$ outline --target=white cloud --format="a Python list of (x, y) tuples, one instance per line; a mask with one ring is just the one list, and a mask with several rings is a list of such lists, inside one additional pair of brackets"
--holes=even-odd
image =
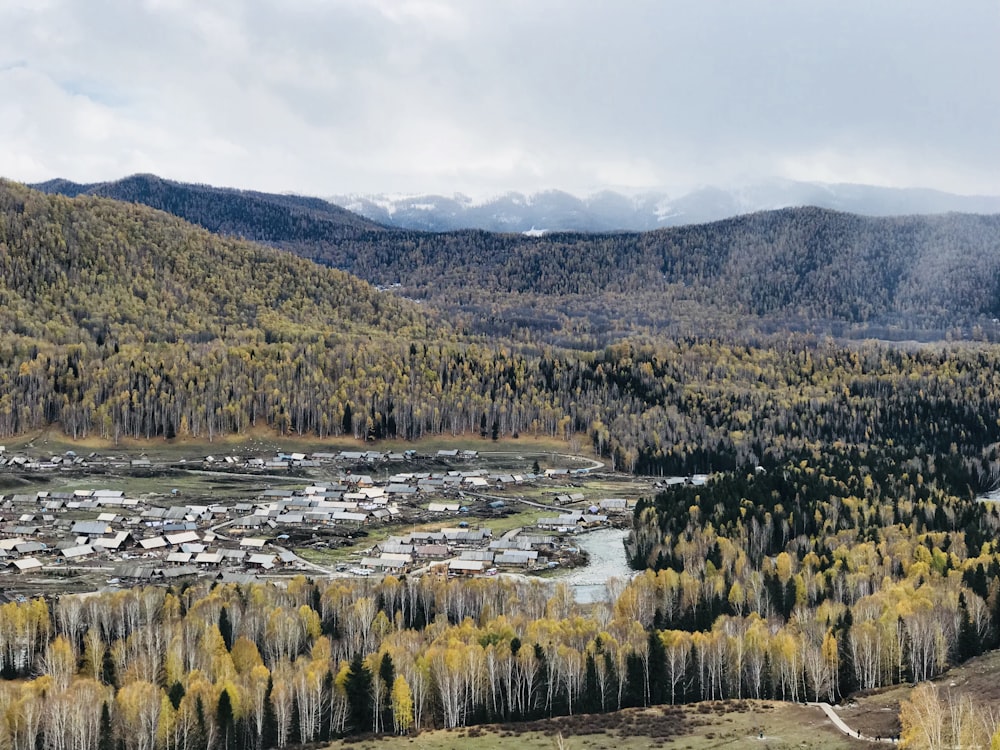
[(183, 180), (320, 194), (388, 190), (484, 193), (488, 191), (723, 183), (766, 176), (938, 187), (956, 192), (1000, 192), (1000, 88), (992, 84), (1000, 64), (1000, 7), (982, 0), (945, 7), (929, 0), (815, 0), (746, 0), (727, 2), (636, 0), (615, 5), (598, 0), (222, 0), (210, 4), (192, 0), (98, 0), (3, 3), (0, 16), (6, 40), (0, 58), (0, 174), (29, 181), (61, 176), (84, 181), (112, 179), (140, 169)]

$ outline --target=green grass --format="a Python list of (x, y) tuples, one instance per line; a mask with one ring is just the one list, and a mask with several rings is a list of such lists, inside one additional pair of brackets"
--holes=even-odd
[(551, 514), (549, 512), (529, 506), (524, 506), (512, 501), (508, 506), (515, 508), (521, 507), (525, 509), (510, 514), (501, 518), (483, 520), (482, 525), (489, 527), (496, 538), (513, 529), (520, 527), (529, 527), (534, 526), (538, 519)]

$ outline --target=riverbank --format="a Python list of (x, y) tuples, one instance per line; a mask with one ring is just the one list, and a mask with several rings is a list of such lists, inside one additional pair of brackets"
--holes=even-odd
[(588, 555), (588, 565), (568, 570), (552, 579), (573, 586), (576, 601), (580, 603), (590, 603), (610, 600), (608, 582), (614, 579), (623, 583), (630, 579), (634, 572), (629, 566), (625, 555), (624, 540), (629, 533), (627, 529), (605, 528), (580, 534), (577, 538), (579, 548)]

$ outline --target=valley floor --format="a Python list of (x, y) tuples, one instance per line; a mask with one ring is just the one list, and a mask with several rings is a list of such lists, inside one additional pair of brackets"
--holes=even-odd
[(491, 750), (514, 747), (524, 750), (636, 750), (648, 748), (684, 748), (688, 750), (710, 750), (716, 748), (760, 748), (764, 750), (844, 750), (863, 747), (869, 743), (849, 738), (840, 733), (818, 708), (795, 704), (766, 701), (719, 701), (675, 707), (663, 706), (646, 709), (627, 709), (616, 713), (560, 717), (545, 721), (485, 726), (448, 731), (426, 731), (415, 737), (394, 737), (335, 743), (328, 746), (329, 750), (351, 747), (361, 750), (393, 750), (407, 748), (422, 750)]

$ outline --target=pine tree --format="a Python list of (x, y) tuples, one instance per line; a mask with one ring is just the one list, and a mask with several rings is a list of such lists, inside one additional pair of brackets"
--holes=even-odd
[(99, 729), (99, 741), (98, 750), (114, 750), (115, 744), (114, 739), (114, 732), (108, 703), (104, 702), (102, 705)]
[(104, 653), (102, 661), (102, 681), (106, 684), (113, 687), (117, 687), (116, 680), (116, 673), (114, 661), (111, 654), (111, 648), (107, 648)]
[(345, 436), (352, 437), (353, 435), (353, 418), (352, 409), (350, 403), (346, 403), (344, 406), (342, 422), (342, 429)]
[(206, 731), (206, 725), (204, 707), (203, 701), (201, 695), (198, 695), (195, 702), (196, 716), (196, 731), (198, 737), (205, 737)]
[(849, 607), (838, 620), (835, 631), (838, 647), (838, 673), (837, 682), (840, 694), (839, 698), (846, 696), (857, 690), (858, 684), (856, 672), (849, 646), (850, 640), (850, 630), (853, 624), (853, 616)]
[(223, 606), (220, 611), (218, 626), (227, 650), (231, 652), (234, 640), (234, 634), (232, 625), (227, 608)]
[(289, 739), (300, 745), (303, 742), (300, 711), (298, 699), (293, 697), (291, 714), (289, 728)]
[[(536, 695), (543, 696), (547, 696), (550, 678), (550, 671), (548, 662), (545, 651), (541, 645), (537, 643), (534, 646), (534, 653), (536, 661), (538, 665), (538, 683), (536, 691)], [(536, 705), (536, 716), (544, 716), (549, 707), (546, 705)]]
[(958, 653), (960, 661), (965, 661), (982, 653), (982, 644), (970, 617), (965, 596), (962, 592), (959, 597), (960, 619), (958, 638)]
[(350, 665), (345, 685), (345, 689), (353, 730), (359, 733), (371, 731), (373, 715), (372, 704), (372, 697), (373, 677), (370, 671), (364, 664), (360, 652), (353, 657)]
[(641, 657), (634, 652), (629, 652), (626, 658), (626, 686), (623, 701), (624, 707), (637, 707), (645, 705), (645, 672)]
[(787, 622), (790, 617), (795, 607), (797, 596), (797, 592), (794, 578), (790, 578), (786, 583), (784, 587), (782, 613)]
[(992, 648), (1000, 648), (1000, 590), (998, 590), (994, 596), (994, 604), (992, 610), (993, 635)]
[(387, 652), (382, 657), (379, 668), (379, 677), (383, 686), (383, 707), (385, 714), (391, 713), (391, 691), (396, 678), (395, 669), (391, 655)]
[(269, 676), (267, 688), (264, 701), (264, 719), (262, 725), (261, 738), (261, 747), (268, 748), (274, 747), (277, 743), (277, 736), (278, 732), (277, 723), (271, 698), (273, 687), (273, 678)]
[(584, 712), (589, 713), (594, 713), (601, 710), (601, 706), (600, 685), (594, 656), (592, 652), (588, 652), (586, 658), (585, 681), (584, 686), (582, 706)]
[(226, 750), (232, 750), (236, 744), (236, 737), (234, 715), (231, 698), (228, 689), (223, 689), (219, 697), (216, 715), (217, 723), (218, 728), (222, 742), (222, 747)]
[[(334, 675), (331, 671), (327, 671), (324, 677), (323, 686), (323, 706), (329, 707), (333, 699), (334, 691)], [(332, 732), (331, 721), (332, 718), (330, 710), (323, 710), (321, 716), (319, 741), (330, 741)]]
[(176, 680), (171, 686), (168, 695), (169, 699), (175, 711), (178, 709), (185, 694), (185, 690), (183, 684)]

